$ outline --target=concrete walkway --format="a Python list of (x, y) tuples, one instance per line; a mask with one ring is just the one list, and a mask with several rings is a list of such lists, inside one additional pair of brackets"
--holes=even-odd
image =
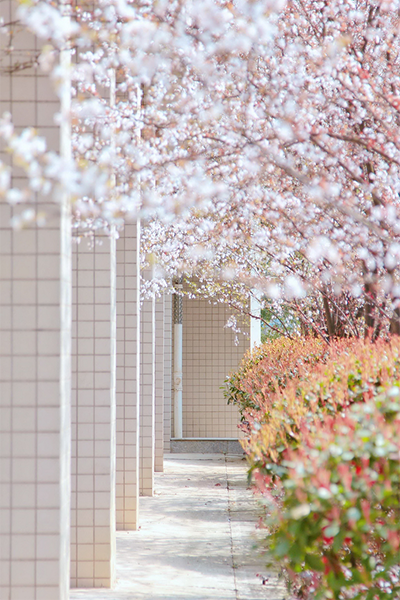
[(72, 590), (70, 600), (244, 600), (282, 600), (286, 597), (284, 585), (271, 573), (264, 584), (257, 574), (266, 575), (262, 560), (253, 548), (256, 534), (255, 525), (258, 519), (256, 503), (250, 491), (246, 489), (246, 463), (240, 456), (177, 454), (166, 456), (164, 473), (156, 473), (155, 498), (141, 498), (140, 529), (134, 532), (117, 532), (117, 582), (114, 590)]

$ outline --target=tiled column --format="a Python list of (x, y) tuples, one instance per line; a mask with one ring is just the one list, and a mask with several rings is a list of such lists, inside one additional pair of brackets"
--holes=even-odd
[(164, 438), (164, 294), (155, 300), (155, 471), (159, 472), (163, 472)]
[(113, 585), (115, 565), (115, 427), (116, 318), (115, 289), (115, 240), (97, 233), (93, 240), (82, 239), (73, 249), (73, 344), (72, 367), (73, 378), (72, 451), (71, 587), (108, 587)]
[[(0, 598), (6, 600), (67, 600), (69, 583), (70, 446), (70, 394), (71, 268), (70, 220), (66, 197), (53, 204), (51, 196), (45, 199), (38, 197), (36, 201), (11, 207), (0, 197)], [(0, 115), (7, 111), (11, 112), (17, 134), (28, 126), (37, 128), (46, 138), (48, 148), (57, 151), (60, 145), (60, 132), (53, 119), (54, 113), (60, 111), (60, 104), (47, 77), (40, 76), (37, 69), (28, 65), (39, 49), (36, 38), (13, 25), (12, 47), (8, 47), (0, 77)], [(21, 214), (31, 209), (47, 214), (47, 223), (41, 228), (34, 226), (18, 231), (10, 227), (10, 219), (18, 220)], [(0, 160), (12, 166), (13, 185), (24, 187), (26, 183), (21, 169), (12, 164), (12, 158), (4, 153), (0, 143)], [(0, 17), (5, 23), (15, 22), (16, 2), (4, 0), (0, 4)], [(0, 32), (0, 54), (8, 43), (7, 36)], [(25, 69), (18, 68), (16, 63), (25, 64)]]
[(171, 425), (171, 413), (172, 391), (172, 295), (168, 294), (165, 294), (164, 299), (164, 453), (170, 453)]
[(140, 471), (139, 475), (140, 485), (140, 495), (149, 496), (153, 495), (154, 489), (154, 461), (155, 439), (155, 303), (154, 299), (147, 299), (143, 301), (141, 309), (141, 360), (140, 403)]
[[(15, 600), (67, 600), (69, 572), (69, 522), (70, 378), (70, 352), (69, 347), (70, 325), (70, 281), (68, 277), (70, 261), (69, 250), (70, 223), (67, 215), (55, 215), (55, 207), (41, 205), (42, 209), (51, 209), (54, 215), (47, 227), (16, 232), (10, 229), (9, 221), (15, 212), (3, 202), (0, 202), (0, 438), (0, 543), (1, 547), (0, 598)], [(61, 252), (61, 237), (64, 237), (64, 252)]]
[(140, 224), (126, 224), (117, 242), (117, 463), (116, 508), (117, 530), (132, 530), (137, 528), (139, 496), (139, 402), (140, 346), (140, 263), (139, 258)]

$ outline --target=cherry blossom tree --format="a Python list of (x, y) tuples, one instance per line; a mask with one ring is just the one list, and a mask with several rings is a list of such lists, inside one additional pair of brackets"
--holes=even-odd
[[(122, 226), (125, 219), (141, 218), (144, 225), (143, 252), (159, 265), (157, 285), (164, 287), (174, 273), (184, 272), (199, 279), (198, 294), (218, 293), (235, 309), (243, 306), (252, 289), (270, 299), (277, 316), (289, 307), (297, 313), (302, 329), (324, 337), (399, 332), (400, 287), (398, 277), (400, 249), (399, 198), (399, 2), (384, 0), (289, 0), (285, 2), (206, 0), (200, 4), (187, 0), (110, 0), (76, 5), (42, 1), (22, 3), (19, 15), (22, 24), (43, 40), (43, 51), (34, 59), (59, 84), (65, 79), (57, 57), (67, 47), (74, 56), (71, 71), (73, 102), (74, 158), (60, 169), (60, 157), (46, 151), (44, 142), (31, 132), (15, 136), (9, 116), (1, 119), (0, 134), (27, 167), (29, 181), (26, 190), (10, 189), (8, 169), (0, 165), (0, 189), (11, 203), (38, 189), (49, 194), (61, 187), (70, 193), (76, 225), (89, 231), (99, 227)], [(3, 32), (9, 35), (15, 25), (3, 23)]]
[[(214, 179), (224, 185), (226, 197), (213, 205), (218, 214), (220, 228), (215, 226), (215, 246), (221, 248), (220, 231), (226, 240), (231, 240), (231, 263), (235, 262), (238, 243), (253, 264), (244, 277), (250, 279), (257, 266), (263, 266), (256, 285), (270, 297), (282, 296), (296, 303), (303, 325), (325, 335), (359, 335), (363, 329), (376, 337), (387, 326), (397, 332), (396, 314), (399, 292), (397, 283), (399, 162), (398, 145), (398, 7), (396, 3), (346, 2), (288, 2), (282, 12), (271, 20), (275, 28), (272, 44), (254, 44), (233, 69), (230, 55), (224, 63), (230, 73), (237, 73), (236, 81), (224, 80), (212, 91), (215, 106), (220, 101), (223, 107), (220, 117), (212, 122), (212, 131), (203, 131), (203, 137), (211, 141), (209, 167)], [(313, 317), (316, 298), (323, 319)], [(193, 255), (193, 241), (188, 250)]]

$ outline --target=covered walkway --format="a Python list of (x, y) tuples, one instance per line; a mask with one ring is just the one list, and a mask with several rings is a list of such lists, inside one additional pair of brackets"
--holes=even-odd
[(140, 518), (141, 528), (137, 531), (117, 533), (117, 583), (114, 589), (72, 590), (70, 600), (212, 600), (283, 600), (285, 596), (284, 585), (272, 574), (268, 574), (268, 579), (264, 584), (258, 574), (266, 575), (262, 560), (253, 549), (256, 532), (255, 525), (258, 519), (257, 506), (251, 492), (246, 487), (246, 463), (240, 456), (200, 454), (174, 454), (164, 457), (164, 473), (155, 473), (155, 497), (141, 497)]

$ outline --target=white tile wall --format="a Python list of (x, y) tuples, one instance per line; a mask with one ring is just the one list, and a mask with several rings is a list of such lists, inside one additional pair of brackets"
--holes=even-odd
[[(11, 208), (0, 199), (0, 492), (0, 598), (7, 600), (67, 600), (69, 583), (70, 435), (70, 283), (70, 219), (65, 207), (51, 204), (51, 199), (37, 198), (37, 209), (48, 214), (47, 223), (43, 228), (32, 227), (21, 231), (10, 230), (10, 218), (33, 206), (25, 204)], [(53, 120), (54, 112), (59, 111), (59, 104), (47, 80), (33, 68), (13, 70), (13, 66), (29, 62), (39, 52), (36, 40), (15, 25), (13, 38), (14, 54), (3, 60), (4, 36), (0, 33), (0, 115), (6, 110), (11, 111), (17, 132), (25, 125), (39, 128), (39, 134), (46, 134), (49, 149), (59, 150), (59, 131)], [(15, 19), (16, 2), (1, 0), (0, 15), (7, 23)], [(24, 183), (21, 169), (13, 167), (13, 184)], [(11, 165), (13, 160), (0, 148), (0, 159)], [(47, 107), (45, 122), (38, 118), (44, 103)], [(3, 67), (11, 67), (7, 73)]]
[[(185, 297), (183, 303), (183, 437), (226, 438), (238, 438), (239, 434), (238, 428), (239, 418), (237, 408), (227, 405), (221, 388), (230, 372), (237, 368), (245, 351), (250, 347), (250, 337), (239, 334), (239, 344), (235, 346), (235, 335), (232, 330), (224, 327), (231, 313), (230, 309), (221, 304), (210, 304), (207, 299), (189, 299)], [(246, 325), (244, 331), (248, 334), (250, 326)]]
[(164, 299), (164, 453), (170, 453), (171, 423), (172, 380), (172, 294), (165, 294)]
[(165, 343), (164, 336), (164, 294), (155, 300), (155, 471), (159, 472), (163, 472), (164, 438), (164, 366), (165, 368), (164, 347)]
[(139, 223), (126, 225), (117, 242), (117, 460), (116, 509), (117, 529), (126, 530), (136, 529), (138, 524), (139, 496), (139, 426), (140, 334), (140, 266), (139, 261), (140, 227)]
[(72, 367), (73, 378), (72, 395), (72, 489), (71, 538), (71, 587), (109, 587), (113, 585), (115, 576), (115, 473), (116, 468), (115, 443), (116, 414), (115, 397), (116, 284), (115, 277), (115, 240), (97, 233), (92, 241), (83, 238), (80, 243), (73, 246), (73, 344)]
[(154, 463), (155, 441), (155, 303), (154, 299), (143, 300), (140, 313), (141, 319), (141, 358), (140, 391), (140, 468), (139, 476), (140, 488), (140, 495), (149, 496), (153, 495), (154, 489)]

